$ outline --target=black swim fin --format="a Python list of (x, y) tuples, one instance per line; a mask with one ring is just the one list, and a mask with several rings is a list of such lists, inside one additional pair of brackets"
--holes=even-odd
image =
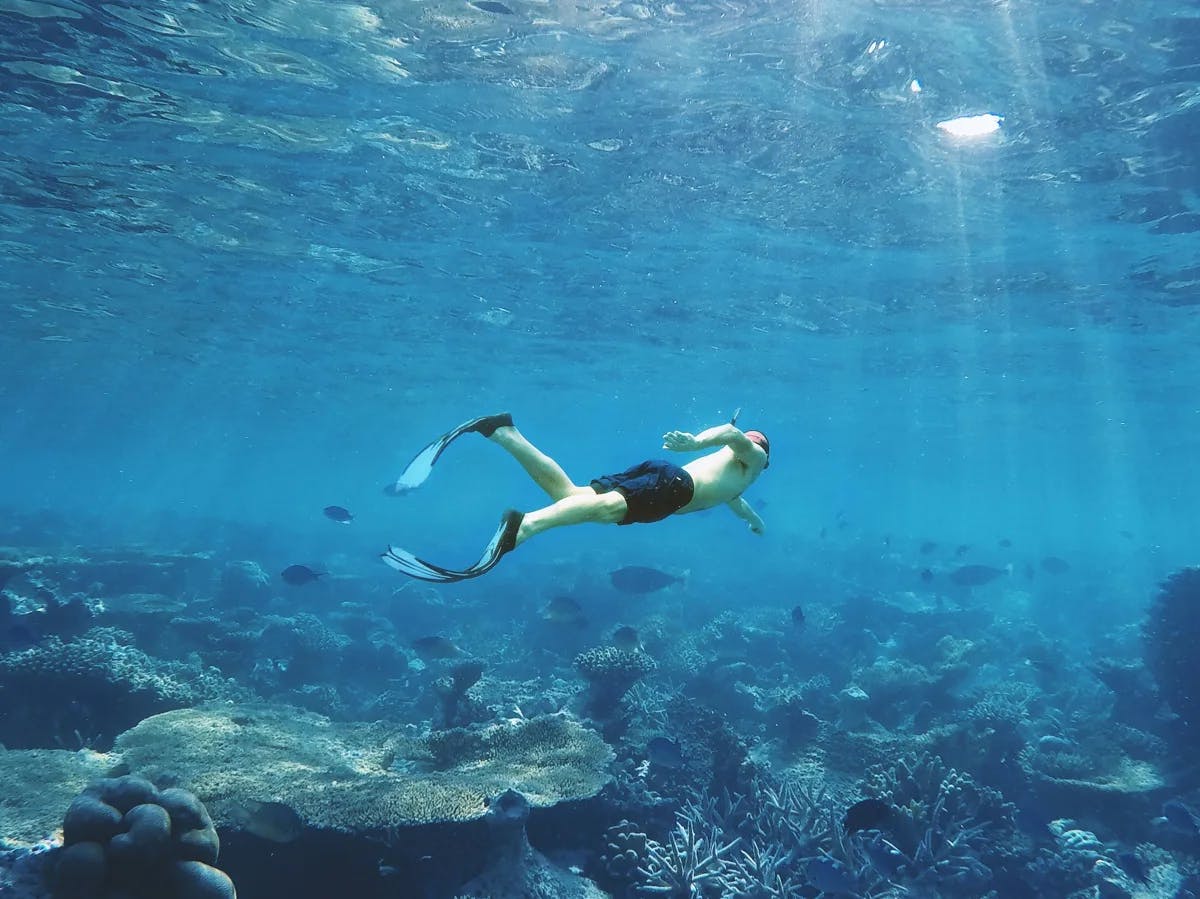
[(500, 413), (467, 421), (439, 437), (421, 449), (408, 464), (399, 478), (384, 488), (385, 493), (392, 496), (400, 496), (422, 485), (429, 478), (435, 464), (442, 453), (454, 440), (466, 433), (477, 432), (489, 438), (498, 427), (513, 425), (512, 418), (510, 413)]
[(499, 527), (480, 558), (476, 563), (461, 571), (450, 569), (422, 560), (408, 551), (390, 546), (379, 558), (390, 567), (416, 579), (438, 583), (450, 583), (474, 578), (484, 574), (496, 566), (503, 556), (514, 549), (517, 534), (524, 516), (520, 511), (508, 510), (503, 515)]

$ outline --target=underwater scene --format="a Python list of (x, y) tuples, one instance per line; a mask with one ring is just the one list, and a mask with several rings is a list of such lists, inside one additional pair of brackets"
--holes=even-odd
[(1200, 11), (1191, 3), (1052, 0), (0, 0), (0, 895), (7, 899), (901, 899), (1200, 899)]

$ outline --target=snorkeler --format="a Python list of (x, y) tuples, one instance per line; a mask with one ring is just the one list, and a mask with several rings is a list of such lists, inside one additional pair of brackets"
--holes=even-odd
[(533, 512), (505, 511), (499, 527), (478, 562), (462, 571), (447, 569), (425, 561), (404, 550), (391, 547), (380, 556), (386, 565), (418, 579), (436, 582), (460, 581), (487, 573), (506, 554), (530, 538), (553, 528), (591, 522), (625, 525), (656, 522), (676, 514), (685, 514), (725, 504), (757, 534), (763, 534), (764, 522), (741, 496), (769, 464), (770, 442), (760, 430), (740, 431), (736, 426), (737, 413), (730, 422), (694, 434), (675, 430), (663, 435), (663, 448), (677, 452), (716, 450), (680, 467), (664, 460), (649, 460), (622, 472), (593, 479), (587, 487), (574, 484), (558, 463), (535, 447), (516, 428), (508, 412), (468, 421), (421, 449), (398, 480), (384, 491), (398, 496), (423, 484), (446, 447), (464, 433), (478, 433), (505, 449), (554, 502)]

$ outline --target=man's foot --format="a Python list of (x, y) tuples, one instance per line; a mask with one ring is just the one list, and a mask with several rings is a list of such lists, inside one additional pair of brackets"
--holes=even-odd
[(516, 546), (517, 536), (525, 514), (514, 509), (509, 509), (502, 515), (502, 531), (497, 547), (501, 555), (512, 551)]
[(513, 421), (511, 413), (506, 412), (476, 419), (463, 428), (464, 432), (477, 432), (486, 438), (490, 438), (499, 427), (513, 427)]

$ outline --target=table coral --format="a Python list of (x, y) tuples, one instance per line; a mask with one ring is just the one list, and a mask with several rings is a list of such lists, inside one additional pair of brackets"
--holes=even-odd
[(397, 826), (474, 820), (485, 816), (488, 799), (509, 788), (518, 789), (536, 808), (594, 796), (607, 781), (612, 752), (599, 736), (564, 716), (547, 716), (470, 731), (456, 729), (411, 739), (384, 725), (343, 724), (290, 707), (254, 704), (217, 706), (169, 712), (147, 719), (118, 738), (114, 749), (131, 769), (156, 781), (171, 780), (200, 795), (219, 824), (236, 825), (235, 806), (250, 800), (283, 802), (293, 808), (307, 826), (354, 833), (377, 831)]

